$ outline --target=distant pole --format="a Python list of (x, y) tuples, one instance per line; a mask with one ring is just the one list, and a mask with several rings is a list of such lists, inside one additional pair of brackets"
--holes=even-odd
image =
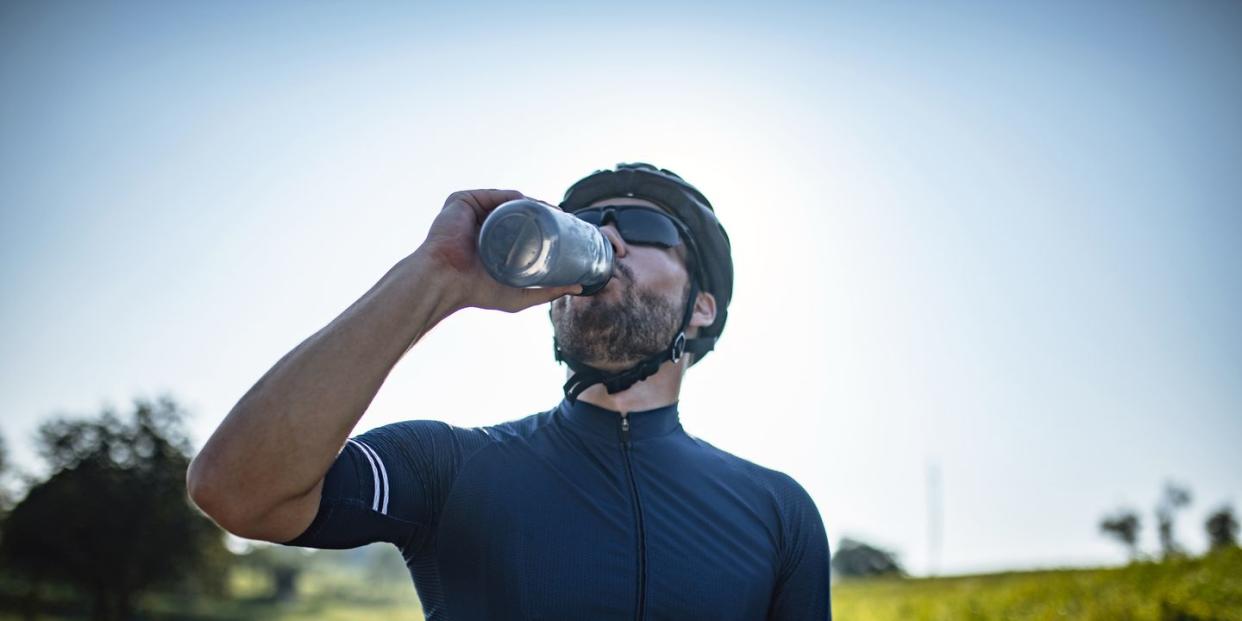
[(933, 460), (929, 460), (927, 466), (927, 487), (928, 547), (928, 576), (934, 576), (938, 574), (940, 561), (942, 529), (941, 484), (938, 464)]

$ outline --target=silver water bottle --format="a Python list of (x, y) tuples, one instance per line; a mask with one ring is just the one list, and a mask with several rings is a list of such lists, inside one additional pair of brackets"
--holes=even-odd
[(602, 289), (611, 278), (613, 267), (613, 247), (598, 228), (569, 214), (531, 199), (522, 198), (502, 203), (486, 218), (479, 233), (478, 252), (486, 270), (497, 281), (515, 287), (548, 287), (578, 284), (584, 286), (581, 295), (591, 295)]

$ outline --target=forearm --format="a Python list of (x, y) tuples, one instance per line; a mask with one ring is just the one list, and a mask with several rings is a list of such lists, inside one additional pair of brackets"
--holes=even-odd
[(270, 509), (314, 491), (396, 362), (420, 337), (459, 306), (442, 271), (436, 270), (417, 252), (398, 263), (365, 294), (330, 323), (285, 355), (240, 399), (192, 463), (188, 479), (191, 497), (219, 523), (258, 520)]

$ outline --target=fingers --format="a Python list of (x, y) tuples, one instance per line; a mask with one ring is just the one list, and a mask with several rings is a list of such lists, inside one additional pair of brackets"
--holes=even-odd
[(568, 295), (578, 295), (583, 291), (583, 287), (577, 284), (558, 287), (536, 288), (515, 288), (492, 281), (492, 286), (474, 296), (475, 300), (467, 305), (474, 307), (516, 313), (531, 307), (547, 303)]
[(519, 289), (518, 294), (519, 299), (516, 306), (512, 310), (516, 312), (534, 306), (550, 302), (567, 295), (576, 295), (581, 293), (583, 288), (580, 284), (558, 287)]
[(531, 305), (549, 302), (567, 295), (577, 295), (581, 293), (583, 289), (582, 285), (575, 284), (569, 286), (527, 289), (523, 290), (526, 297), (532, 301)]

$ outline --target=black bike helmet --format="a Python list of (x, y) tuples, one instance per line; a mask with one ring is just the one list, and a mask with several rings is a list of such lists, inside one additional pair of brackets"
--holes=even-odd
[[(599, 170), (573, 184), (566, 192), (560, 208), (569, 214), (588, 207), (593, 203), (608, 198), (639, 198), (658, 204), (679, 221), (690, 238), (687, 246), (692, 255), (692, 281), (681, 328), (668, 348), (625, 371), (610, 373), (565, 357), (554, 340), (556, 359), (567, 363), (575, 373), (565, 385), (565, 394), (572, 402), (583, 390), (596, 383), (604, 383), (609, 393), (619, 392), (655, 373), (665, 360), (677, 361), (686, 352), (695, 353), (694, 365), (712, 350), (724, 327), (733, 287), (733, 270), (730, 242), (726, 232), (717, 219), (711, 204), (699, 190), (671, 171), (643, 163), (620, 164), (613, 170)], [(712, 325), (701, 327), (697, 338), (687, 339), (685, 335), (693, 310), (693, 302), (700, 290), (711, 293), (716, 300), (717, 314)]]

